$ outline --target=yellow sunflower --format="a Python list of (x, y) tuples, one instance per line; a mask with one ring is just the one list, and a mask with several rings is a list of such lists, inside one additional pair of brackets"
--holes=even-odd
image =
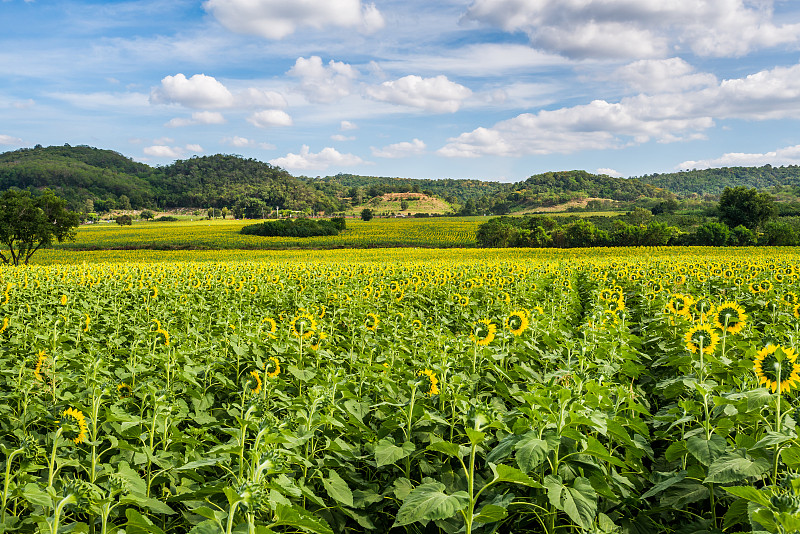
[(740, 332), (746, 323), (747, 316), (744, 312), (744, 309), (735, 302), (728, 302), (718, 306), (714, 311), (713, 318), (715, 326), (721, 330), (733, 334)]
[(266, 376), (271, 378), (279, 375), (281, 371), (280, 364), (279, 360), (275, 357), (271, 357), (266, 361), (265, 366)]
[(666, 310), (676, 315), (689, 316), (691, 311), (691, 307), (694, 302), (692, 295), (674, 294), (668, 302), (666, 306)]
[(261, 391), (262, 387), (262, 382), (260, 376), (258, 372), (252, 369), (249, 374), (247, 381), (247, 386), (249, 389), (251, 394), (257, 394)]
[(117, 385), (117, 391), (120, 398), (129, 398), (132, 394), (132, 390), (131, 386), (126, 383), (122, 382)]
[(260, 324), (264, 327), (267, 335), (270, 339), (275, 339), (275, 335), (274, 335), (277, 330), (277, 324), (275, 320), (270, 317), (266, 317), (262, 319)]
[(293, 318), (290, 324), (291, 333), (298, 338), (307, 339), (311, 336), (316, 328), (316, 322), (313, 316), (307, 313), (302, 313)]
[(70, 407), (62, 412), (62, 420), (56, 422), (64, 428), (64, 437), (71, 440), (76, 444), (82, 443), (86, 439), (88, 432), (88, 428), (84, 414), (79, 410)]
[[(757, 353), (754, 364), (754, 370), (759, 381), (759, 385), (763, 385), (773, 392), (783, 393), (788, 392), (793, 388), (797, 388), (800, 384), (800, 366), (797, 362), (797, 355), (794, 349), (769, 344)], [(780, 381), (780, 391), (777, 391), (779, 379)]]
[(309, 343), (309, 347), (313, 350), (318, 350), (323, 340), (324, 340), (328, 337), (324, 331), (315, 331), (314, 335), (310, 337)]
[(702, 345), (702, 354), (711, 354), (715, 349), (719, 341), (719, 336), (708, 324), (701, 324), (693, 327), (687, 332), (684, 338), (685, 343), (688, 350), (693, 353), (699, 352)]
[(510, 332), (516, 336), (520, 335), (529, 327), (529, 322), (526, 311), (522, 310), (516, 310), (511, 312), (505, 321), (505, 326)]
[(376, 331), (378, 326), (380, 322), (379, 318), (376, 314), (370, 313), (366, 315), (365, 323), (365, 327), (369, 330)]
[(435, 372), (430, 369), (426, 369), (418, 372), (418, 376), (423, 376), (427, 378), (428, 383), (428, 387), (426, 393), (427, 395), (431, 396), (439, 394), (438, 382)]
[(486, 346), (494, 340), (497, 326), (489, 320), (480, 320), (473, 324), (472, 331), (470, 337), (477, 345)]
[(47, 363), (48, 358), (44, 350), (38, 352), (38, 357), (36, 366), (34, 370), (34, 374), (37, 380), (44, 383), (44, 379), (42, 375), (42, 369), (45, 363)]

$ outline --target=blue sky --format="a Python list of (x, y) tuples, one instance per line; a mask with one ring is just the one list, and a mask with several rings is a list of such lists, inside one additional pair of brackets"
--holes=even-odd
[(83, 144), (112, 149), (153, 166), (208, 153), (238, 154), (281, 166), (296, 175), (318, 176), (343, 173), (420, 178), (471, 178), (514, 182), (548, 170), (583, 169), (621, 177), (712, 166), (800, 164), (800, 2), (775, 0), (391, 0), (240, 0), (172, 1), (0, 0), (0, 152), (35, 145)]

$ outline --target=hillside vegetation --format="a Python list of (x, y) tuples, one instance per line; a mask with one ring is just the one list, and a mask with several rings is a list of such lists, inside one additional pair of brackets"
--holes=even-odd
[(30, 190), (52, 189), (67, 201), (70, 209), (86, 213), (116, 210), (225, 208), (237, 218), (264, 218), (278, 209), (308, 214), (357, 214), (366, 206), (380, 215), (448, 214), (469, 215), (525, 213), (560, 205), (591, 211), (614, 209), (626, 211), (638, 206), (648, 209), (676, 196), (683, 198), (680, 209), (701, 210), (727, 187), (741, 186), (766, 190), (781, 201), (780, 215), (800, 215), (800, 204), (794, 205), (800, 190), (800, 167), (741, 167), (687, 171), (626, 179), (594, 174), (581, 170), (548, 172), (534, 175), (518, 183), (449, 179), (438, 180), (341, 174), (323, 177), (293, 176), (283, 169), (251, 158), (222, 154), (178, 160), (169, 165), (154, 167), (133, 160), (117, 152), (85, 146), (43, 146), (0, 153), (0, 191), (13, 187)]

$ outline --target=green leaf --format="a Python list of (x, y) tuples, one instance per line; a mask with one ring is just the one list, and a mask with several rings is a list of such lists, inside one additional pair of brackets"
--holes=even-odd
[(125, 532), (131, 534), (139, 534), (143, 532), (155, 534), (163, 534), (165, 533), (148, 518), (142, 515), (134, 508), (127, 508), (125, 512), (128, 522), (127, 521)]
[(748, 501), (754, 502), (765, 507), (770, 507), (770, 499), (768, 494), (763, 493), (754, 487), (748, 486), (732, 486), (730, 487), (722, 487), (725, 491)]
[(471, 444), (477, 445), (484, 441), (485, 437), (485, 433), (471, 428), (465, 428), (465, 432)]
[(599, 440), (591, 436), (586, 436), (587, 446), (580, 454), (586, 454), (620, 467), (626, 467), (625, 463), (618, 458), (614, 457)]
[(210, 520), (206, 520), (193, 527), (188, 534), (222, 534), (223, 532), (222, 528), (215, 522)]
[(473, 524), (481, 524), (499, 521), (507, 517), (508, 513), (504, 507), (493, 504), (487, 504), (482, 508), (478, 514), (474, 515), (473, 520)]
[(28, 483), (24, 486), (23, 495), (26, 500), (32, 504), (41, 506), (47, 508), (52, 507), (53, 503), (51, 497), (44, 491), (41, 488), (37, 483)]
[(654, 486), (639, 498), (645, 499), (653, 496), (664, 491), (671, 486), (677, 483), (682, 481), (686, 476), (686, 471), (681, 471), (676, 474), (654, 485)]
[(546, 459), (550, 449), (546, 441), (538, 438), (538, 434), (532, 431), (524, 435), (516, 444), (514, 448), (516, 449), (515, 457), (517, 464), (521, 471), (527, 473), (540, 465)]
[(322, 481), (326, 491), (330, 497), (340, 503), (350, 507), (354, 507), (353, 500), (353, 495), (351, 490), (345, 481), (333, 470), (329, 470), (328, 474), (328, 478), (324, 478)]
[(725, 483), (742, 481), (750, 477), (758, 476), (769, 470), (770, 466), (769, 461), (765, 458), (752, 458), (745, 454), (744, 451), (734, 451), (726, 454), (717, 459), (708, 469), (708, 474), (704, 482)]
[(120, 504), (134, 504), (138, 506), (149, 510), (154, 513), (163, 514), (172, 514), (176, 513), (173, 509), (166, 504), (156, 499), (146, 497), (133, 494), (129, 494), (120, 498)]
[(493, 482), (510, 482), (524, 485), (529, 487), (538, 488), (542, 488), (542, 485), (521, 471), (511, 466), (502, 464), (496, 465), (490, 463), (489, 465), (495, 475)]
[(176, 471), (190, 470), (194, 470), (200, 467), (206, 466), (215, 465), (219, 463), (221, 459), (219, 458), (205, 458), (203, 459), (194, 461), (181, 466), (174, 469)]
[(782, 433), (774, 432), (767, 432), (765, 436), (758, 441), (751, 449), (757, 449), (769, 447), (783, 443), (792, 439), (792, 437)]
[(545, 486), (548, 491), (548, 498), (554, 507), (567, 513), (571, 520), (580, 526), (587, 529), (592, 526), (597, 510), (597, 504), (598, 498), (588, 479), (581, 477), (574, 478), (571, 487), (563, 484), (560, 477), (549, 475), (545, 479)]
[(725, 452), (727, 444), (724, 438), (716, 434), (712, 434), (708, 441), (705, 437), (697, 435), (691, 437), (686, 440), (686, 445), (689, 452), (700, 462), (704, 465), (709, 466), (719, 457)]
[(453, 516), (468, 505), (470, 500), (468, 495), (464, 490), (451, 495), (444, 494), (445, 485), (435, 481), (421, 484), (409, 493), (398, 511), (393, 527), (408, 525), (417, 521), (447, 519)]
[(302, 508), (295, 506), (287, 506), (282, 504), (278, 504), (275, 509), (275, 523), (268, 527), (285, 526), (294, 527), (313, 534), (333, 534), (333, 530), (325, 520), (314, 515)]
[(800, 469), (800, 446), (793, 446), (788, 448), (781, 451), (780, 454), (782, 461), (791, 469), (797, 470)]
[(410, 455), (415, 449), (414, 443), (409, 442), (405, 442), (399, 447), (395, 444), (393, 439), (389, 438), (384, 438), (378, 442), (375, 448), (375, 457), (377, 466), (380, 467), (391, 464)]
[(121, 462), (117, 469), (117, 473), (127, 484), (130, 493), (141, 495), (145, 495), (147, 491), (147, 483), (139, 476), (138, 472), (130, 468), (129, 464), (126, 462)]
[[(440, 441), (430, 444), (426, 449), (439, 452), (455, 458), (463, 457), (464, 455), (460, 446), (456, 444), (450, 442), (444, 441)], [(469, 454), (469, 449), (466, 449), (466, 454)]]

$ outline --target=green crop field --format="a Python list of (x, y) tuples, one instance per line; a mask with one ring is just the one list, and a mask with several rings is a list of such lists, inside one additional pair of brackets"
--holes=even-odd
[(397, 532), (745, 532), (790, 532), (796, 529), (800, 449), (795, 420), (800, 378), (798, 249), (721, 249), (675, 249), (534, 250), (412, 249), (299, 251), (45, 251), (35, 257), (40, 265), (0, 269), (0, 440), (4, 471), (0, 525), (4, 532), (270, 533)]
[(200, 249), (251, 249), (381, 247), (407, 246), (428, 247), (469, 247), (475, 245), (475, 231), (484, 218), (376, 218), (368, 222), (357, 219), (347, 219), (347, 229), (338, 236), (305, 238), (260, 237), (238, 234), (241, 227), (258, 221), (218, 220), (160, 222), (138, 222), (131, 226), (121, 226), (111, 223), (84, 225), (78, 228), (76, 241), (59, 244), (56, 248), (69, 249), (144, 248), (169, 249), (191, 248)]

